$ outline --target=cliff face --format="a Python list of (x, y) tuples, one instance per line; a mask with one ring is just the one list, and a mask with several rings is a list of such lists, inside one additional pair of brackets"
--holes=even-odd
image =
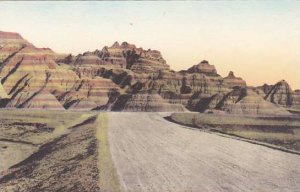
[[(220, 107), (220, 102), (229, 101), (228, 98), (235, 99), (237, 102), (241, 97), (245, 97), (241, 91), (235, 91), (247, 87), (246, 83), (241, 77), (236, 77), (231, 70), (226, 78), (221, 77), (217, 72), (214, 66), (205, 60), (185, 70), (177, 72), (170, 70), (169, 67), (158, 51), (146, 50), (142, 48), (136, 48), (136, 46), (125, 42), (121, 44), (117, 42), (110, 47), (105, 47), (100, 51), (88, 52), (77, 56), (71, 64), (78, 74), (88, 76), (93, 78), (98, 76), (110, 79), (127, 93), (121, 95), (116, 99), (117, 105), (111, 105), (113, 110), (122, 109), (114, 106), (123, 106), (122, 110), (145, 110), (147, 109), (141, 103), (147, 104), (147, 98), (151, 95), (160, 95), (164, 101), (173, 104), (180, 104), (191, 110), (203, 112), (209, 110), (219, 109), (231, 113), (232, 110), (225, 110), (229, 107)], [(264, 98), (273, 86), (265, 85), (255, 89), (256, 95), (251, 94), (244, 99), (241, 103), (233, 106), (244, 104), (240, 107), (248, 108), (248, 112), (245, 110), (239, 113), (254, 114), (268, 114), (267, 109), (261, 109), (255, 112), (254, 107), (265, 106)], [(251, 103), (251, 98), (257, 98), (257, 103)], [(148, 97), (138, 96), (135, 95), (147, 93)], [(120, 104), (123, 102), (127, 103), (126, 107)], [(140, 103), (141, 107), (137, 107), (136, 103)], [(269, 108), (275, 107), (273, 105), (267, 107)]]
[(31, 46), (31, 44), (27, 41), (21, 37), (22, 36), (17, 33), (8, 32), (4, 32), (0, 31), (0, 63), (1, 63), (10, 56), (19, 51), (23, 48), (27, 46)]
[(246, 83), (242, 78), (238, 77), (237, 78), (231, 70), (228, 75), (228, 76), (223, 79), (223, 83), (227, 85), (227, 86), (232, 88), (237, 87), (246, 87)]
[[(91, 77), (100, 76), (106, 78), (112, 79), (113, 82), (117, 84), (123, 89), (130, 93), (136, 93), (140, 91), (149, 91), (157, 93), (170, 103), (174, 103), (186, 105), (190, 96), (192, 96), (194, 92), (199, 92), (212, 95), (218, 93), (224, 93), (230, 91), (232, 87), (223, 83), (223, 78), (217, 74), (215, 68), (206, 61), (187, 70), (176, 72), (165, 68), (165, 64), (163, 63), (154, 67), (148, 67), (149, 70), (144, 69), (138, 71), (136, 70), (125, 69), (120, 66), (122, 63), (120, 58), (117, 66), (113, 66), (110, 64), (87, 63), (79, 65), (74, 65), (74, 69), (79, 75), (83, 75)], [(144, 65), (142, 62), (138, 65)], [(143, 70), (147, 72), (142, 73)], [(124, 67), (126, 63), (123, 63)]]
[(105, 66), (111, 68), (120, 68), (130, 70), (136, 73), (150, 73), (154, 72), (158, 70), (168, 70), (169, 67), (159, 51), (150, 49), (146, 50), (142, 48), (136, 48), (135, 45), (124, 42), (120, 45), (117, 41), (112, 46), (108, 47), (107, 46), (103, 47), (101, 51), (97, 50), (93, 52), (87, 52), (80, 54), (75, 57), (69, 56), (65, 61), (75, 66), (79, 66), (83, 67), (90, 66)]
[(275, 84), (265, 97), (266, 100), (279, 105), (283, 106), (290, 107), (294, 104), (294, 100), (296, 93), (293, 91), (285, 80), (283, 80)]
[(0, 102), (2, 107), (31, 108), (66, 109), (77, 106), (81, 102), (88, 100), (89, 105), (81, 105), (80, 108), (91, 109), (107, 102), (108, 98), (106, 92), (112, 87), (116, 86), (110, 81), (100, 77), (96, 79), (85, 78), (81, 78), (73, 71), (62, 67), (57, 64), (55, 60), (59, 58), (59, 54), (54, 53), (52, 50), (43, 48), (37, 48), (30, 44), (19, 35), (15, 34), (10, 36), (4, 35), (0, 36), (5, 40), (1, 41), (4, 47), (14, 47), (13, 51), (0, 55), (10, 54), (1, 62), (0, 69), (1, 84), (8, 95), (9, 99)]
[(266, 100), (280, 106), (290, 108), (300, 109), (300, 96), (298, 91), (293, 91), (285, 80), (281, 80), (273, 86), (272, 87), (265, 97)]
[(218, 113), (223, 112), (231, 114), (240, 115), (261, 115), (265, 116), (276, 115), (290, 115), (290, 113), (285, 109), (281, 107), (276, 106), (276, 105), (265, 100), (259, 95), (254, 91), (248, 88), (235, 88), (230, 92), (226, 94), (216, 94), (212, 96), (206, 95), (194, 95), (194, 98), (189, 101), (189, 104), (192, 109), (201, 112), (209, 112)]
[(290, 115), (290, 113), (286, 110), (271, 103), (265, 100), (260, 96), (256, 93), (249, 89), (243, 88), (241, 89), (232, 91), (223, 98), (221, 102), (217, 105), (217, 109), (224, 111), (231, 114), (244, 115), (261, 115), (265, 116), (276, 115)]
[(163, 112), (167, 111), (172, 112), (180, 112), (185, 111), (185, 108), (180, 104), (170, 104), (159, 95), (154, 93), (155, 94), (147, 93), (139, 93), (137, 94), (131, 94), (121, 95), (118, 99), (114, 104), (112, 108), (113, 111), (130, 111), (134, 112), (135, 111), (156, 112)]
[(209, 76), (220, 76), (217, 73), (217, 72), (214, 66), (209, 64), (209, 62), (205, 60), (204, 60), (199, 63), (200, 64), (195, 65), (185, 71), (188, 73), (200, 73), (205, 74)]
[[(0, 32), (0, 101), (1, 107), (33, 108), (88, 110), (112, 110), (135, 111), (180, 111), (188, 109), (195, 111), (221, 110), (229, 112), (240, 110), (235, 108), (243, 108), (242, 113), (249, 113), (244, 108), (251, 110), (258, 106), (257, 114), (263, 113), (260, 106), (266, 105), (264, 102), (275, 104), (279, 106), (288, 107), (300, 106), (300, 94), (292, 91), (287, 84), (282, 82), (273, 86), (265, 85), (261, 87), (251, 88), (256, 94), (249, 92), (245, 81), (231, 72), (224, 78), (218, 74), (214, 66), (205, 60), (185, 70), (177, 72), (171, 70), (159, 51), (155, 50), (139, 48), (132, 44), (125, 42), (120, 44), (116, 42), (110, 47), (106, 46), (99, 50), (84, 53), (76, 56), (70, 55), (58, 54), (48, 48), (37, 48), (16, 33)], [(251, 98), (256, 98), (254, 103)]]

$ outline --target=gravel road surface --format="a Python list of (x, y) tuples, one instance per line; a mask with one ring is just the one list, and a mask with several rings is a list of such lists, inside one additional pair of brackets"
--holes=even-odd
[(300, 156), (241, 141), (191, 129), (167, 121), (162, 118), (168, 114), (161, 113), (108, 113), (109, 138), (110, 148), (119, 179), (122, 191), (170, 191), (174, 192), (191, 191), (210, 191), (214, 192), (223, 191), (237, 192), (242, 191), (278, 192), (285, 191), (300, 191)]

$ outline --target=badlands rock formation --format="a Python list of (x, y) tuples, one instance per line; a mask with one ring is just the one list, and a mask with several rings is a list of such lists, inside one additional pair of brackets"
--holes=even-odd
[(234, 73), (231, 70), (228, 75), (228, 76), (223, 79), (223, 83), (232, 88), (237, 87), (246, 87), (246, 83), (243, 79), (239, 77), (235, 77)]
[[(93, 110), (157, 111), (182, 111), (186, 109), (203, 112), (209, 109), (216, 109), (221, 101), (235, 90), (247, 87), (246, 82), (231, 71), (226, 78), (219, 75), (215, 67), (205, 60), (187, 69), (176, 72), (171, 69), (159, 51), (155, 50), (139, 48), (132, 44), (126, 42), (120, 43), (116, 42), (111, 46), (106, 46), (99, 50), (85, 52), (76, 56), (56, 53), (48, 48), (38, 48), (33, 45), (16, 33), (0, 32), (0, 74), (2, 89), (0, 85), (1, 101), (1, 107), (56, 109)], [(300, 96), (283, 83), (272, 86), (266, 85), (252, 89), (267, 101), (285, 107), (293, 107), (300, 103)], [(225, 108), (218, 108), (226, 111)]]
[(285, 80), (281, 80), (274, 85), (270, 85), (264, 84), (263, 86), (253, 87), (252, 86), (252, 90), (253, 90), (260, 95), (266, 100), (279, 106), (280, 106), (291, 109), (300, 109), (300, 91), (298, 90), (293, 91), (289, 85)]
[(291, 89), (288, 83), (284, 80), (281, 81), (275, 84), (265, 97), (266, 100), (278, 105), (286, 107), (290, 107), (295, 106), (300, 104), (299, 101), (299, 95)]
[(218, 103), (216, 108), (231, 114), (253, 115), (261, 115), (265, 116), (276, 115), (290, 115), (290, 113), (286, 110), (271, 103), (265, 100), (255, 92), (250, 89), (245, 88), (241, 88), (232, 91), (223, 98), (220, 103)]
[(27, 46), (31, 46), (31, 44), (29, 42), (22, 38), (22, 36), (17, 33), (5, 32), (0, 31), (0, 63), (1, 63), (10, 56), (12, 56), (16, 53), (22, 49)]
[(119, 96), (117, 100), (114, 104), (112, 108), (112, 110), (117, 111), (127, 111), (134, 112), (138, 111), (153, 112), (165, 112), (163, 111), (176, 112), (185, 111), (185, 109), (182, 105), (178, 104), (173, 104), (169, 103), (160, 96), (159, 94), (155, 93), (154, 94), (148, 93), (140, 93), (136, 94), (128, 94)]
[(262, 115), (266, 116), (275, 115), (289, 115), (290, 113), (285, 109), (281, 107), (276, 106), (276, 105), (265, 100), (256, 92), (249, 88), (245, 88), (237, 87), (230, 92), (226, 94), (216, 94), (212, 96), (208, 95), (200, 94), (194, 94), (189, 101), (189, 109), (196, 111), (202, 112), (206, 112), (221, 113), (222, 111), (230, 114), (243, 115)]
[[(37, 48), (31, 44), (30, 44), (19, 35), (6, 33), (2, 33), (3, 40), (1, 42), (1, 46), (5, 48), (9, 47), (10, 52), (1, 52), (1, 57), (4, 59), (0, 66), (0, 71), (1, 83), (5, 91), (10, 98), (1, 102), (2, 107), (31, 108), (64, 109), (72, 108), (83, 109), (91, 109), (100, 105), (104, 105), (108, 100), (107, 93), (111, 87), (119, 88), (110, 81), (99, 77), (92, 79), (83, 77), (81, 78), (73, 71), (59, 66), (55, 60), (59, 58), (54, 52), (49, 49)], [(85, 104), (80, 105), (81, 101)]]
[(264, 85), (256, 87), (254, 87), (251, 89), (255, 91), (255, 92), (263, 97), (265, 97), (271, 90), (273, 86), (273, 85), (264, 84)]
[(209, 64), (209, 62), (205, 60), (204, 60), (198, 64), (193, 66), (186, 71), (189, 73), (201, 73), (211, 76), (220, 76), (217, 73), (217, 72), (214, 66)]
[(298, 109), (300, 110), (300, 90), (295, 90), (294, 98), (293, 103), (293, 108)]
[[(8, 96), (1, 83), (0, 82), (0, 100), (3, 99), (8, 99)], [(1, 78), (0, 81), (1, 82)]]
[[(80, 66), (74, 62), (74, 67), (78, 74), (92, 77), (99, 76), (111, 79), (122, 88), (125, 88), (127, 92), (134, 94), (138, 92), (145, 92), (149, 91), (153, 93), (157, 93), (170, 103), (182, 104), (182, 105), (187, 106), (188, 100), (195, 92), (199, 92), (211, 95), (218, 93), (225, 93), (231, 91), (232, 87), (237, 86), (246, 86), (245, 82), (239, 78), (231, 77), (230, 81), (223, 83), (224, 79), (218, 74), (214, 66), (209, 64), (209, 62), (205, 60), (194, 66), (188, 69), (177, 72), (172, 71), (162, 58), (159, 52), (155, 51), (143, 51), (143, 53), (153, 52), (157, 53), (155, 63), (152, 58), (151, 65), (149, 63), (149, 58), (142, 54), (138, 59), (133, 62), (132, 66), (147, 66), (147, 68), (140, 68), (124, 69), (124, 65), (129, 66), (122, 54), (118, 51), (119, 54), (115, 54), (112, 61), (108, 64), (106, 60), (99, 61), (103, 57), (94, 58), (95, 54), (92, 56), (96, 62), (92, 63), (90, 59), (85, 62), (80, 62)], [(109, 48), (105, 47), (104, 50), (109, 50), (116, 47), (120, 50), (121, 45), (115, 44)], [(130, 44), (133, 52), (137, 52), (134, 46)], [(121, 61), (126, 63), (120, 66)], [(112, 54), (106, 52), (107, 56)], [(80, 58), (83, 56), (79, 55), (76, 57)], [(98, 54), (102, 57), (103, 53)], [(119, 56), (119, 60), (115, 58)], [(144, 50), (140, 48), (139, 51)]]

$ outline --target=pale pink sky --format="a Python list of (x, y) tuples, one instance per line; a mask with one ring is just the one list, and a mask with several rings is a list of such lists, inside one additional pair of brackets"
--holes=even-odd
[(18, 32), (25, 38), (37, 46), (42, 47), (49, 47), (58, 52), (75, 54), (102, 48), (106, 45), (110, 45), (115, 41), (125, 41), (133, 43), (146, 49), (150, 48), (160, 50), (172, 69), (177, 70), (185, 69), (205, 59), (216, 66), (217, 70), (222, 76), (226, 76), (230, 70), (247, 81), (248, 85), (260, 85), (264, 83), (273, 84), (282, 79), (287, 80), (294, 89), (300, 88), (300, 1), (241, 1), (237, 2), (223, 1), (208, 1), (194, 2), (190, 1), (172, 2), (60, 2), (32, 2), (0, 2), (0, 30)]

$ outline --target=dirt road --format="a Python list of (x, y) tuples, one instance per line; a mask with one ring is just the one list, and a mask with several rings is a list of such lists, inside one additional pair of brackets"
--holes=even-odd
[(187, 129), (181, 126), (167, 121), (162, 118), (165, 115), (156, 113), (108, 113), (109, 138), (110, 148), (112, 156), (120, 181), (122, 191), (170, 191), (174, 192), (191, 191), (211, 191), (215, 192), (220, 191), (258, 191), (262, 192), (277, 191), (300, 191), (300, 156), (279, 151), (262, 146), (257, 145), (195, 130)]

